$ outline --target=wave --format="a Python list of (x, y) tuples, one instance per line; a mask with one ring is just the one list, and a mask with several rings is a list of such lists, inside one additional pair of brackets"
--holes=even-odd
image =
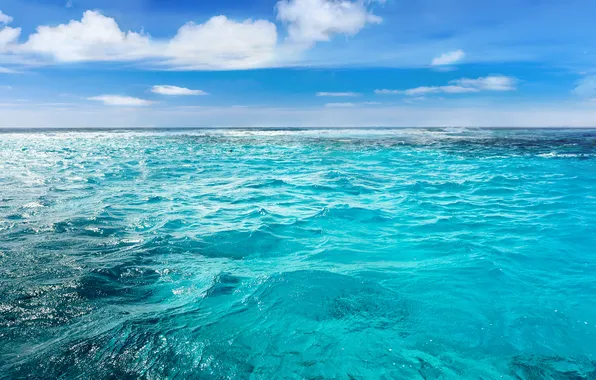
[(413, 130), (233, 130), (4, 133), (0, 144), (0, 377), (13, 378), (339, 378), (590, 378), (594, 375), (596, 267), (596, 208), (595, 131), (486, 130), (441, 128)]

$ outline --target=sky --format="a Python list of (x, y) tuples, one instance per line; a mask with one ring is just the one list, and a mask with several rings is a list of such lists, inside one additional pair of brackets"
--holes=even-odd
[(0, 0), (0, 127), (18, 128), (151, 127), (530, 127), (596, 127), (596, 1), (590, 0), (125, 0)]

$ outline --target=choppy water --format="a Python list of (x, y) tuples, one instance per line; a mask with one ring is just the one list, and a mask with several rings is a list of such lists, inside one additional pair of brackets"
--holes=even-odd
[(37, 132), (0, 134), (0, 378), (38, 378), (365, 379), (596, 379), (596, 131), (460, 130), (208, 131)]

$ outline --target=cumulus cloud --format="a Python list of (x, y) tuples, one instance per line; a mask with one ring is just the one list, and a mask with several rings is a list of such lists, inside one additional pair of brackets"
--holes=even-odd
[(288, 27), (288, 39), (292, 42), (309, 46), (316, 42), (323, 41), (328, 41), (336, 34), (343, 34), (349, 36), (355, 35), (368, 24), (378, 24), (383, 20), (369, 11), (364, 1), (331, 0), (282, 0), (277, 3), (277, 18)]
[(67, 24), (62, 24), (54, 27), (50, 26), (39, 26), (36, 31), (29, 38), (25, 44), (21, 46), (21, 51), (43, 54), (51, 57), (57, 61), (65, 62), (127, 60), (144, 57), (150, 54), (150, 38), (146, 35), (130, 31), (124, 33), (113, 18), (106, 17), (97, 11), (85, 11), (81, 21), (72, 20)]
[(318, 97), (353, 97), (358, 96), (361, 94), (354, 92), (317, 92), (316, 95)]
[(153, 104), (154, 102), (144, 99), (126, 96), (114, 95), (102, 95), (88, 98), (90, 100), (103, 102), (105, 105), (116, 106), (147, 106)]
[(3, 27), (5, 28), (0, 29), (0, 53), (6, 51), (10, 48), (16, 43), (21, 32), (21, 28)]
[(275, 24), (265, 20), (246, 20), (242, 22), (236, 22), (223, 16), (215, 16), (203, 24), (188, 23), (181, 27), (174, 38), (168, 42), (163, 55), (172, 64), (186, 68), (220, 68), (235, 69), (265, 66), (274, 60), (277, 41), (277, 32)]
[(208, 95), (208, 93), (204, 91), (200, 90), (194, 90), (186, 88), (169, 85), (156, 85), (151, 88), (151, 92), (162, 95), (178, 96), (199, 95)]
[(402, 94), (410, 96), (417, 96), (436, 93), (445, 93), (449, 94), (466, 93), (473, 93), (483, 91), (511, 91), (515, 90), (516, 79), (511, 77), (503, 76), (488, 76), (474, 79), (464, 78), (450, 81), (448, 85), (442, 86), (424, 86), (403, 90), (378, 89), (374, 91), (378, 95), (391, 95)]
[(228, 19), (224, 16), (213, 17), (204, 24), (187, 23), (181, 27), (171, 40), (155, 40), (143, 32), (122, 31), (115, 20), (97, 11), (86, 11), (80, 21), (72, 20), (68, 23), (55, 26), (40, 26), (18, 50), (21, 53), (29, 53), (47, 56), (58, 62), (115, 61), (151, 60), (179, 68), (196, 69), (234, 69), (264, 66), (273, 59), (277, 40), (277, 32), (274, 24), (264, 20), (237, 22)]
[[(0, 52), (23, 56), (33, 56), (56, 62), (133, 61), (140, 61), (160, 67), (187, 70), (243, 69), (275, 66), (290, 60), (318, 41), (328, 41), (336, 34), (355, 35), (368, 23), (378, 23), (382, 20), (370, 12), (364, 0), (280, 0), (277, 4), (277, 18), (287, 26), (288, 40), (284, 45), (278, 44), (278, 33), (276, 25), (272, 22), (263, 19), (238, 21), (232, 20), (223, 15), (215, 16), (201, 24), (189, 22), (181, 26), (173, 37), (154, 39), (148, 33), (122, 30), (115, 19), (94, 10), (85, 11), (80, 20), (74, 20), (55, 26), (41, 25), (22, 43), (17, 43), (22, 29), (5, 26), (0, 30)], [(11, 22), (12, 18), (0, 12), (0, 24)]]
[(433, 59), (431, 64), (434, 66), (451, 65), (456, 63), (462, 60), (465, 56), (465, 52), (461, 49), (444, 53), (438, 56)]

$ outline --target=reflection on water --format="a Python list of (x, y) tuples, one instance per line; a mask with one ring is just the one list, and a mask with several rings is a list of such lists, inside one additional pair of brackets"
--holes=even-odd
[(596, 130), (565, 130), (381, 129), (377, 130), (232, 130), (5, 132), (0, 134), (0, 371), (7, 378), (242, 378), (431, 379), (589, 379), (596, 378), (596, 215)]

